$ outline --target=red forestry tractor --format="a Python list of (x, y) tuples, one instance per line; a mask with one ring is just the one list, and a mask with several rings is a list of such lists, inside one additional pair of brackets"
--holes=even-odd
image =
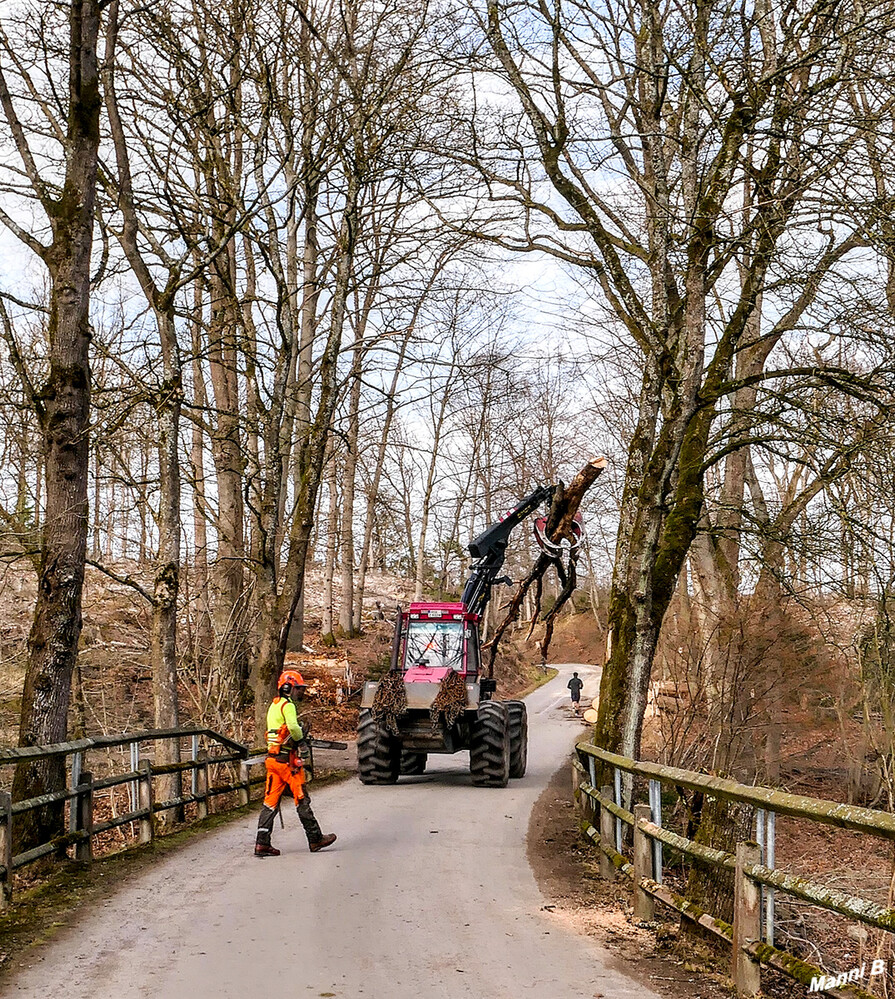
[[(472, 781), (476, 786), (501, 787), (525, 774), (527, 759), (527, 716), (524, 701), (495, 701), (496, 680), (483, 674), (479, 626), (494, 584), (512, 581), (498, 575), (503, 567), (509, 534), (542, 503), (551, 501), (557, 486), (539, 487), (467, 546), (474, 562), (459, 603), (415, 602), (405, 611), (398, 610), (389, 671), (381, 681), (365, 683), (359, 716), (357, 749), (360, 780), (366, 784), (394, 784), (400, 775), (423, 774), (429, 753), (452, 754), (468, 748)], [(544, 521), (538, 520), (535, 535), (542, 548), (549, 553), (550, 542), (545, 538)], [(579, 518), (573, 531), (576, 545), (581, 533)]]

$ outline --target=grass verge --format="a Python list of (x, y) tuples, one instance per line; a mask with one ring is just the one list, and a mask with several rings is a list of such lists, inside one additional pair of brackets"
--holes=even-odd
[(514, 696), (514, 699), (523, 699), (556, 677), (559, 671), (553, 667), (548, 667), (545, 673), (541, 675), (532, 683)]

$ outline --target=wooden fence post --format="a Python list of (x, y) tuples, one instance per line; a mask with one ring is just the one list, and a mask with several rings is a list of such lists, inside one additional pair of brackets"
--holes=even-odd
[(75, 816), (75, 831), (83, 831), (87, 834), (85, 839), (78, 841), (75, 845), (75, 859), (80, 862), (88, 863), (92, 862), (93, 812), (93, 782), (92, 773), (85, 771), (80, 773), (77, 788), (77, 795), (73, 801)]
[(244, 761), (240, 761), (239, 766), (239, 785), (238, 800), (241, 807), (249, 804), (250, 797), (249, 772), (249, 767)]
[(634, 895), (634, 918), (639, 921), (650, 922), (655, 918), (653, 898), (641, 887), (642, 879), (652, 879), (652, 850), (650, 837), (642, 830), (640, 823), (651, 820), (651, 810), (649, 805), (637, 803), (634, 807), (633, 850), (634, 880), (635, 884)]
[(140, 759), (138, 769), (141, 775), (138, 779), (138, 806), (140, 810), (148, 810), (148, 814), (139, 819), (139, 840), (141, 844), (151, 843), (154, 837), (155, 819), (153, 810), (154, 800), (151, 765), (149, 759)]
[[(600, 842), (614, 847), (614, 830), (613, 817), (607, 808), (600, 806)], [(606, 854), (601, 849), (600, 854), (600, 873), (602, 877), (610, 881), (615, 879), (617, 869)], [(601, 786), (601, 796), (608, 800), (612, 798), (612, 789), (610, 785)]]
[(0, 861), (4, 869), (0, 886), (0, 911), (6, 910), (11, 903), (13, 886), (12, 855), (12, 798), (8, 792), (0, 792)]
[(204, 820), (208, 814), (208, 761), (208, 750), (199, 750), (195, 757), (198, 764), (194, 772), (195, 793), (197, 797), (197, 820)]
[(745, 866), (761, 863), (761, 852), (757, 842), (742, 842), (736, 844), (736, 864), (734, 896), (732, 975), (737, 994), (744, 997), (753, 997), (760, 992), (760, 964), (744, 950), (746, 946), (761, 939), (760, 917), (761, 913), (759, 885), (746, 875)]

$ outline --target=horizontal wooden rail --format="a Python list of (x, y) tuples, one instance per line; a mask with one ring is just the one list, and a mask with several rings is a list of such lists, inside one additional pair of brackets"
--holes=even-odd
[(895, 815), (877, 810), (794, 794), (775, 789), (741, 784), (727, 779), (648, 762), (636, 761), (606, 751), (586, 743), (579, 743), (577, 749), (580, 754), (592, 757), (625, 772), (706, 793), (714, 797), (746, 803), (765, 810), (888, 838), (895, 839)]
[(114, 735), (98, 735), (68, 742), (41, 746), (0, 749), (0, 765), (15, 764), (25, 759), (50, 757), (101, 748), (110, 748), (127, 745), (132, 743), (183, 738), (194, 736), (205, 736), (232, 750), (238, 758), (244, 758), (250, 752), (247, 747), (212, 729), (192, 727), (146, 730)]
[(12, 804), (12, 814), (15, 815), (25, 813), (50, 804), (62, 802), (75, 798), (78, 793), (76, 790), (63, 790), (65, 791), (53, 792), (42, 795)]
[[(890, 839), (895, 838), (895, 816), (885, 812), (746, 785), (708, 775), (629, 759), (582, 742), (573, 761), (573, 789), (581, 810), (581, 830), (595, 844), (611, 866), (600, 871), (605, 875), (617, 870), (635, 882), (635, 909), (652, 914), (650, 898), (657, 900), (733, 945), (733, 980), (739, 995), (755, 995), (761, 962), (810, 987), (815, 978), (828, 980), (832, 976), (762, 940), (759, 885), (763, 885), (770, 899), (771, 915), (775, 889), (801, 900), (885, 931), (895, 931), (895, 910), (760, 863), (761, 851), (757, 843), (738, 844), (736, 855), (700, 844), (661, 826), (659, 783), (651, 784), (651, 807), (636, 804), (633, 813), (611, 797), (610, 785), (601, 791), (592, 785), (596, 759), (620, 771), (662, 783), (701, 791), (710, 796), (746, 803), (764, 811), (755, 813), (764, 817), (775, 812)], [(661, 843), (707, 865), (733, 873), (736, 890), (735, 908), (739, 915), (732, 928), (661, 883), (661, 852), (650, 855), (646, 842)], [(617, 851), (612, 832), (613, 819), (632, 827), (634, 835), (634, 863)], [(832, 987), (823, 993), (849, 999), (870, 999), (870, 995), (854, 983)], [(764, 819), (763, 831), (775, 828)], [(619, 795), (620, 782), (616, 779), (615, 796)], [(773, 927), (768, 914), (767, 928)]]
[[(95, 835), (148, 817), (150, 813), (145, 809), (138, 809), (138, 810), (121, 815), (94, 826), (93, 833)], [(86, 838), (86, 833), (83, 837)]]
[(748, 865), (745, 869), (747, 875), (753, 880), (764, 885), (777, 888), (791, 895), (816, 906), (839, 913), (860, 922), (888, 931), (895, 931), (895, 909), (889, 909), (874, 902), (856, 897), (813, 881), (759, 865)]
[(138, 780), (141, 775), (140, 771), (131, 771), (120, 775), (115, 775), (94, 781), (92, 785), (94, 791), (102, 790), (126, 784), (131, 784)]
[(649, 836), (685, 854), (712, 866), (734, 871), (736, 865), (735, 856), (724, 851), (698, 844), (669, 830), (658, 826), (650, 822), (641, 822), (640, 826)]

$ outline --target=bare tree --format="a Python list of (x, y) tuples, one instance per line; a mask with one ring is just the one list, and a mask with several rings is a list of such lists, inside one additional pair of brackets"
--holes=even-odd
[[(22, 363), (19, 372), (41, 427), (46, 488), (45, 517), (42, 525), (38, 596), (28, 644), (29, 661), (22, 701), (20, 746), (65, 742), (72, 679), (81, 628), (81, 604), (88, 525), (90, 374), (90, 287), (101, 106), (97, 52), (102, 4), (96, 0), (72, 0), (65, 10), (67, 37), (59, 46), (68, 86), (60, 108), (65, 131), (52, 130), (53, 113), (47, 116), (56, 156), (48, 159), (64, 165), (61, 175), (50, 166), (41, 167), (42, 151), (36, 151), (20, 116), (21, 99), (38, 93), (40, 102), (53, 103), (55, 93), (46, 96), (41, 80), (43, 47), (35, 49), (33, 36), (24, 47), (3, 28), (0, 38), (0, 105), (19, 160), (16, 174), (27, 182), (23, 192), (43, 214), (51, 238), (45, 243), (0, 208), (0, 220), (46, 266), (50, 281), (46, 334), (49, 347), (49, 370), (45, 384), (37, 387)], [(13, 792), (18, 799), (58, 790), (65, 782), (62, 757), (24, 762), (16, 768)], [(50, 839), (62, 820), (60, 804), (27, 814), (16, 828), (20, 849)], [(63, 30), (59, 20), (51, 16), (41, 27), (51, 36)]]

